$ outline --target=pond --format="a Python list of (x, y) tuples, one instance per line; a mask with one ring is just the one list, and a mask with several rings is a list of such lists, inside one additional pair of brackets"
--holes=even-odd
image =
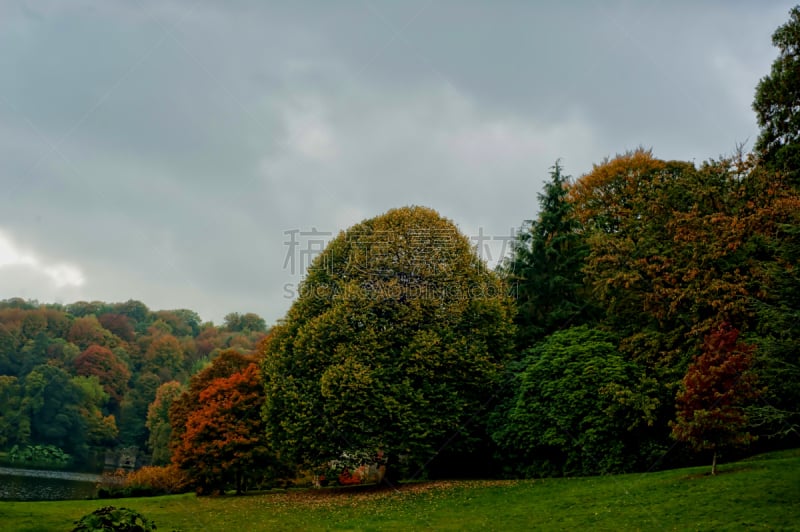
[(95, 497), (97, 493), (96, 486), (101, 476), (93, 474), (57, 471), (36, 470), (0, 467), (0, 500), (10, 500), (23, 501), (83, 499)]

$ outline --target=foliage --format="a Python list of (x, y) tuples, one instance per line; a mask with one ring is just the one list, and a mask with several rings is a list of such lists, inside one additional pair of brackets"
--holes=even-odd
[(5, 375), (0, 375), (0, 448), (10, 447), (11, 445), (28, 443), (27, 440), (30, 435), (21, 433), (21, 424), (27, 423), (29, 427), (29, 422), (27, 418), (21, 410), (22, 396), (22, 388), (17, 377)]
[(223, 351), (213, 360), (212, 364), (193, 376), (190, 381), (187, 389), (173, 400), (169, 408), (169, 417), (171, 429), (170, 436), (170, 447), (174, 450), (181, 442), (190, 413), (198, 409), (202, 406), (200, 402), (200, 395), (215, 379), (226, 378), (244, 369), (254, 362), (255, 358), (245, 355), (234, 349), (228, 349)]
[(716, 475), (716, 452), (725, 446), (750, 444), (752, 435), (747, 431), (748, 421), (743, 407), (758, 396), (760, 391), (756, 387), (757, 376), (752, 371), (754, 346), (738, 341), (739, 331), (728, 324), (722, 324), (717, 330), (706, 337), (701, 354), (693, 360), (683, 380), (683, 385), (677, 396), (677, 414), (675, 422), (671, 424), (673, 437), (677, 440), (687, 442), (697, 451), (711, 450), (715, 453), (711, 473)]
[(114, 400), (115, 405), (119, 405), (126, 391), (131, 374), (127, 365), (122, 361), (108, 348), (92, 344), (73, 361), (76, 374), (86, 376), (96, 376), (109, 396)]
[(191, 480), (184, 470), (180, 469), (176, 464), (170, 464), (165, 466), (146, 466), (132, 472), (126, 477), (123, 485), (128, 489), (149, 490), (151, 495), (181, 493), (187, 491), (191, 485)]
[(225, 326), (226, 330), (234, 332), (266, 332), (266, 323), (261, 317), (253, 313), (247, 313), (243, 315), (236, 313), (229, 313), (224, 318)]
[(70, 342), (76, 345), (82, 350), (88, 349), (91, 345), (108, 346), (113, 346), (115, 342), (112, 339), (113, 335), (103, 327), (93, 314), (87, 316), (78, 318), (74, 320), (67, 334), (66, 339)]
[(61, 468), (71, 464), (72, 460), (71, 456), (59, 448), (51, 445), (29, 445), (20, 447), (16, 445), (11, 448), (8, 454), (9, 461), (15, 465), (22, 465), (28, 467), (46, 467)]
[(163, 334), (157, 336), (150, 344), (144, 356), (144, 368), (156, 375), (158, 375), (162, 383), (180, 377), (184, 360), (184, 356), (182, 347), (179, 341), (171, 334)]
[(146, 518), (137, 511), (126, 508), (117, 508), (112, 506), (108, 506), (96, 510), (75, 522), (76, 526), (71, 532), (150, 532), (156, 530), (156, 526), (154, 522)]
[(493, 437), (504, 453), (513, 457), (515, 469), (528, 476), (580, 475), (617, 472), (630, 468), (635, 462), (632, 431), (639, 422), (640, 409), (647, 407), (633, 391), (638, 370), (634, 364), (626, 361), (617, 350), (613, 336), (585, 325), (557, 332), (527, 352), (518, 375), (515, 395), (500, 411)]
[(299, 295), (283, 323), (273, 329), (264, 346), (265, 415), (268, 437), (282, 458), (294, 464), (314, 468), (349, 452), (386, 453), (390, 468), (398, 469), (400, 454), (406, 458), (410, 476), (421, 473), (433, 460), (458, 452), (472, 452), (484, 438), (485, 408), (501, 380), (513, 344), (512, 305), (503, 284), (473, 253), (469, 242), (452, 223), (425, 207), (400, 208), (353, 226), (333, 240), (311, 266)]
[(761, 79), (757, 87), (753, 108), (756, 112), (761, 132), (755, 144), (755, 150), (760, 153), (768, 164), (790, 175), (795, 184), (800, 184), (800, 109), (800, 5), (791, 8), (789, 21), (777, 29), (772, 36), (772, 42), (779, 50), (779, 55), (773, 63), (770, 74)]
[(589, 249), (580, 230), (582, 226), (574, 216), (572, 203), (567, 200), (569, 177), (563, 175), (561, 166), (557, 161), (551, 171), (551, 181), (545, 184), (544, 193), (538, 194), (539, 212), (538, 219), (525, 221), (514, 244), (512, 255), (502, 265), (501, 271), (508, 281), (516, 297), (517, 309), (516, 321), (518, 334), (518, 344), (523, 350), (556, 330), (570, 326), (580, 325), (589, 318), (589, 301), (585, 298), (582, 268)]
[(173, 461), (184, 471), (201, 494), (222, 492), (230, 486), (239, 494), (244, 493), (251, 486), (260, 482), (273, 466), (274, 457), (268, 445), (261, 413), (264, 404), (263, 387), (257, 364), (252, 363), (243, 370), (225, 378), (214, 379), (200, 394), (198, 407), (189, 414), (180, 444), (175, 450)]
[(98, 320), (103, 327), (126, 342), (134, 341), (135, 337), (135, 332), (131, 323), (131, 319), (127, 315), (116, 313), (106, 313), (99, 316)]
[(183, 493), (191, 489), (191, 482), (186, 472), (180, 469), (174, 464), (164, 466), (145, 466), (129, 473), (119, 470), (115, 472), (104, 474), (101, 481), (98, 485), (98, 498), (138, 497), (163, 495), (168, 494)]
[[(584, 270), (595, 303), (603, 312), (602, 325), (620, 336), (620, 352), (642, 368), (640, 389), (646, 391), (651, 400), (660, 404), (650, 437), (665, 442), (667, 423), (674, 418), (674, 395), (691, 357), (716, 324), (728, 322), (742, 330), (773, 334), (773, 325), (785, 322), (798, 307), (792, 296), (794, 284), (781, 289), (794, 267), (785, 244), (788, 227), (796, 227), (800, 196), (779, 176), (756, 165), (754, 159), (743, 155), (707, 162), (697, 168), (688, 163), (659, 161), (648, 151), (639, 150), (608, 161), (577, 181), (571, 193), (578, 217), (588, 224), (590, 251)], [(790, 360), (790, 351), (774, 352), (770, 359), (761, 361), (773, 371)], [(793, 410), (784, 402), (782, 410)]]
[(123, 445), (143, 448), (147, 441), (146, 417), (150, 403), (154, 400), (158, 388), (161, 384), (161, 379), (155, 374), (148, 372), (140, 372), (133, 379), (131, 389), (124, 399), (120, 407), (120, 440)]
[(22, 408), (30, 420), (30, 436), (32, 442), (54, 445), (78, 456), (84, 456), (87, 451), (87, 422), (81, 411), (82, 401), (85, 396), (82, 390), (63, 369), (48, 365), (39, 365), (26, 376), (24, 383), (24, 396)]
[(146, 427), (149, 433), (148, 442), (148, 447), (152, 453), (152, 464), (157, 465), (165, 465), (169, 463), (171, 455), (170, 441), (172, 433), (169, 416), (169, 410), (172, 404), (183, 392), (183, 387), (178, 381), (171, 381), (161, 385), (157, 390), (153, 401), (148, 408)]
[[(133, 300), (122, 303), (78, 302), (67, 305), (44, 305), (34, 301), (0, 299), (0, 449), (7, 449), (15, 445), (53, 445), (63, 448), (80, 460), (92, 450), (110, 449), (121, 443), (128, 446), (144, 447), (150, 436), (146, 423), (148, 409), (163, 379), (183, 381), (189, 376), (187, 372), (203, 356), (215, 357), (227, 345), (236, 345), (243, 353), (251, 350), (263, 333), (224, 331), (211, 323), (201, 324), (197, 313), (187, 310), (151, 311), (143, 303)], [(161, 444), (162, 454), (169, 452), (163, 442), (169, 438), (169, 427), (163, 424), (154, 431)], [(254, 321), (261, 319), (252, 314), (248, 319)], [(196, 341), (201, 338), (203, 351)]]

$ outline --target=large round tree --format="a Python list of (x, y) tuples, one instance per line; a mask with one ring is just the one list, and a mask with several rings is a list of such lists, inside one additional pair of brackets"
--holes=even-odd
[(311, 266), (299, 295), (283, 321), (264, 344), (265, 417), (269, 438), (282, 458), (298, 466), (317, 467), (346, 457), (380, 455), (388, 457), (389, 469), (403, 463), (407, 474), (416, 475), (437, 459), (468, 453), (485, 441), (485, 417), (494, 392), (500, 384), (513, 341), (513, 306), (500, 279), (475, 255), (468, 239), (450, 222), (429, 208), (406, 206), (356, 225), (333, 240)]

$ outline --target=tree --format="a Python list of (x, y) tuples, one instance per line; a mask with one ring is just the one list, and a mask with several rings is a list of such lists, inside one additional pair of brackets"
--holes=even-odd
[(502, 281), (473, 253), (469, 240), (450, 222), (429, 208), (406, 206), (356, 225), (332, 240), (322, 254), (316, 258), (287, 317), (264, 342), (265, 418), (268, 438), (282, 458), (298, 466), (319, 467), (346, 454), (385, 452), (389, 469), (398, 467), (401, 454), (411, 475), (429, 468), (433, 461), (457, 453), (472, 453), (485, 436), (486, 406), (499, 386), (513, 345), (513, 306)]
[(9, 448), (13, 445), (27, 443), (26, 437), (30, 435), (20, 434), (21, 423), (23, 423), (22, 418), (27, 419), (21, 409), (21, 404), (23, 396), (21, 387), (18, 378), (14, 376), (4, 375), (0, 375), (0, 448)]
[(18, 349), (19, 343), (19, 332), (17, 328), (8, 326), (0, 321), (0, 375), (20, 375), (21, 370), (24, 362), (21, 358), (21, 354)]
[(189, 414), (183, 434), (173, 457), (176, 464), (187, 472), (198, 488), (198, 493), (221, 492), (231, 485), (239, 495), (246, 491), (249, 482), (261, 480), (274, 460), (267, 442), (261, 412), (264, 402), (263, 387), (257, 364), (252, 363), (242, 371), (225, 378), (214, 379), (200, 394), (198, 408)]
[(83, 456), (87, 453), (87, 429), (85, 417), (81, 413), (82, 402), (84, 398), (83, 392), (63, 369), (49, 365), (38, 365), (24, 379), (24, 395), (22, 409), (30, 418), (30, 437), (32, 442), (43, 444), (52, 444), (74, 455)]
[(562, 168), (557, 160), (551, 171), (551, 181), (545, 184), (544, 193), (538, 194), (539, 212), (538, 219), (526, 221), (515, 242), (512, 256), (503, 265), (501, 271), (512, 286), (517, 299), (517, 312), (516, 321), (520, 347), (526, 348), (558, 329), (579, 325), (589, 317), (588, 302), (584, 294), (582, 266), (589, 251), (579, 222), (573, 213), (573, 205), (567, 200), (569, 177), (562, 174)]
[(126, 364), (119, 359), (110, 349), (96, 345), (91, 345), (73, 361), (77, 375), (86, 376), (96, 376), (106, 392), (113, 401), (112, 409), (117, 410), (126, 392), (131, 374)]
[(644, 410), (652, 409), (652, 405), (634, 392), (638, 370), (634, 364), (625, 360), (616, 348), (616, 339), (611, 335), (584, 325), (556, 332), (528, 351), (520, 369), (513, 397), (498, 409), (494, 422), (493, 438), (506, 456), (513, 457), (515, 470), (529, 476), (604, 474), (623, 471), (633, 466), (636, 460), (635, 429), (640, 423)]
[(157, 389), (155, 398), (148, 408), (146, 424), (145, 425), (149, 432), (148, 447), (152, 454), (152, 465), (164, 465), (169, 464), (172, 452), (170, 447), (171, 429), (169, 411), (172, 404), (183, 392), (183, 387), (178, 381), (171, 381), (163, 384)]
[(266, 323), (263, 318), (253, 313), (248, 313), (241, 315), (238, 313), (234, 312), (226, 315), (224, 318), (225, 323), (224, 328), (230, 332), (266, 332)]
[(120, 406), (119, 427), (121, 443), (128, 446), (144, 447), (147, 441), (147, 430), (145, 426), (148, 408), (154, 399), (158, 388), (161, 384), (161, 379), (155, 374), (148, 372), (142, 372), (133, 377), (130, 389), (124, 398)]
[(228, 349), (221, 352), (210, 365), (190, 378), (188, 389), (182, 392), (169, 406), (169, 419), (171, 428), (170, 445), (173, 450), (180, 443), (182, 436), (186, 429), (186, 423), (191, 412), (201, 407), (200, 400), (200, 394), (214, 379), (226, 378), (244, 369), (257, 360), (251, 356), (244, 355), (234, 349)]
[(92, 446), (110, 446), (114, 444), (118, 435), (118, 431), (114, 415), (103, 415), (102, 411), (109, 399), (109, 395), (104, 390), (96, 375), (72, 377), (71, 383), (78, 390), (79, 396), (78, 410), (86, 426), (86, 442)]
[(179, 341), (171, 334), (162, 334), (153, 340), (147, 350), (144, 357), (145, 365), (145, 369), (159, 376), (162, 382), (166, 382), (180, 376), (182, 371), (184, 359), (183, 350)]
[(738, 341), (739, 331), (725, 323), (706, 337), (701, 354), (694, 359), (683, 380), (683, 385), (676, 398), (676, 419), (671, 423), (673, 439), (691, 444), (695, 451), (711, 450), (713, 454), (711, 475), (717, 474), (717, 453), (723, 447), (733, 445), (747, 445), (753, 438), (747, 429), (748, 421), (744, 407), (761, 392), (756, 388), (757, 376), (752, 370), (754, 346)]
[(114, 347), (113, 342), (111, 340), (112, 335), (103, 327), (94, 315), (78, 318), (74, 321), (67, 334), (67, 340), (76, 345), (83, 351), (93, 344), (103, 346)]
[(778, 58), (773, 62), (770, 74), (761, 79), (757, 87), (753, 107), (756, 113), (761, 132), (755, 144), (755, 150), (760, 153), (768, 164), (790, 175), (796, 185), (800, 184), (800, 105), (800, 5), (791, 9), (789, 21), (774, 32), (772, 42), (780, 51)]
[(134, 340), (135, 336), (135, 332), (129, 318), (123, 314), (113, 313), (107, 313), (98, 317), (98, 320), (104, 328), (123, 340), (127, 342)]
[(201, 320), (197, 313), (186, 309), (178, 309), (180, 310), (162, 311), (156, 311), (155, 316), (169, 325), (172, 334), (176, 336), (195, 336), (199, 331)]

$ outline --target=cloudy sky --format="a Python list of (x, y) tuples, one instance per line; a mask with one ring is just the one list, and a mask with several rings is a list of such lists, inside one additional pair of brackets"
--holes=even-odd
[(20, 297), (49, 302), (141, 300), (153, 309), (189, 308), (218, 323), (227, 312), (258, 312), (271, 323), (285, 315), (307, 262), (337, 231), (394, 207), (412, 204), (432, 206), (472, 237), (484, 236), (479, 252), (494, 265), (511, 230), (536, 214), (536, 197), (552, 163), (559, 157), (568, 173), (578, 177), (604, 158), (644, 144), (662, 158), (700, 161), (732, 152), (738, 142), (753, 142), (758, 131), (751, 105), (755, 86), (777, 56), (769, 36), (787, 18), (792, 2), (450, 1), (212, 1), (4, 0), (0, 3), (0, 298)]

